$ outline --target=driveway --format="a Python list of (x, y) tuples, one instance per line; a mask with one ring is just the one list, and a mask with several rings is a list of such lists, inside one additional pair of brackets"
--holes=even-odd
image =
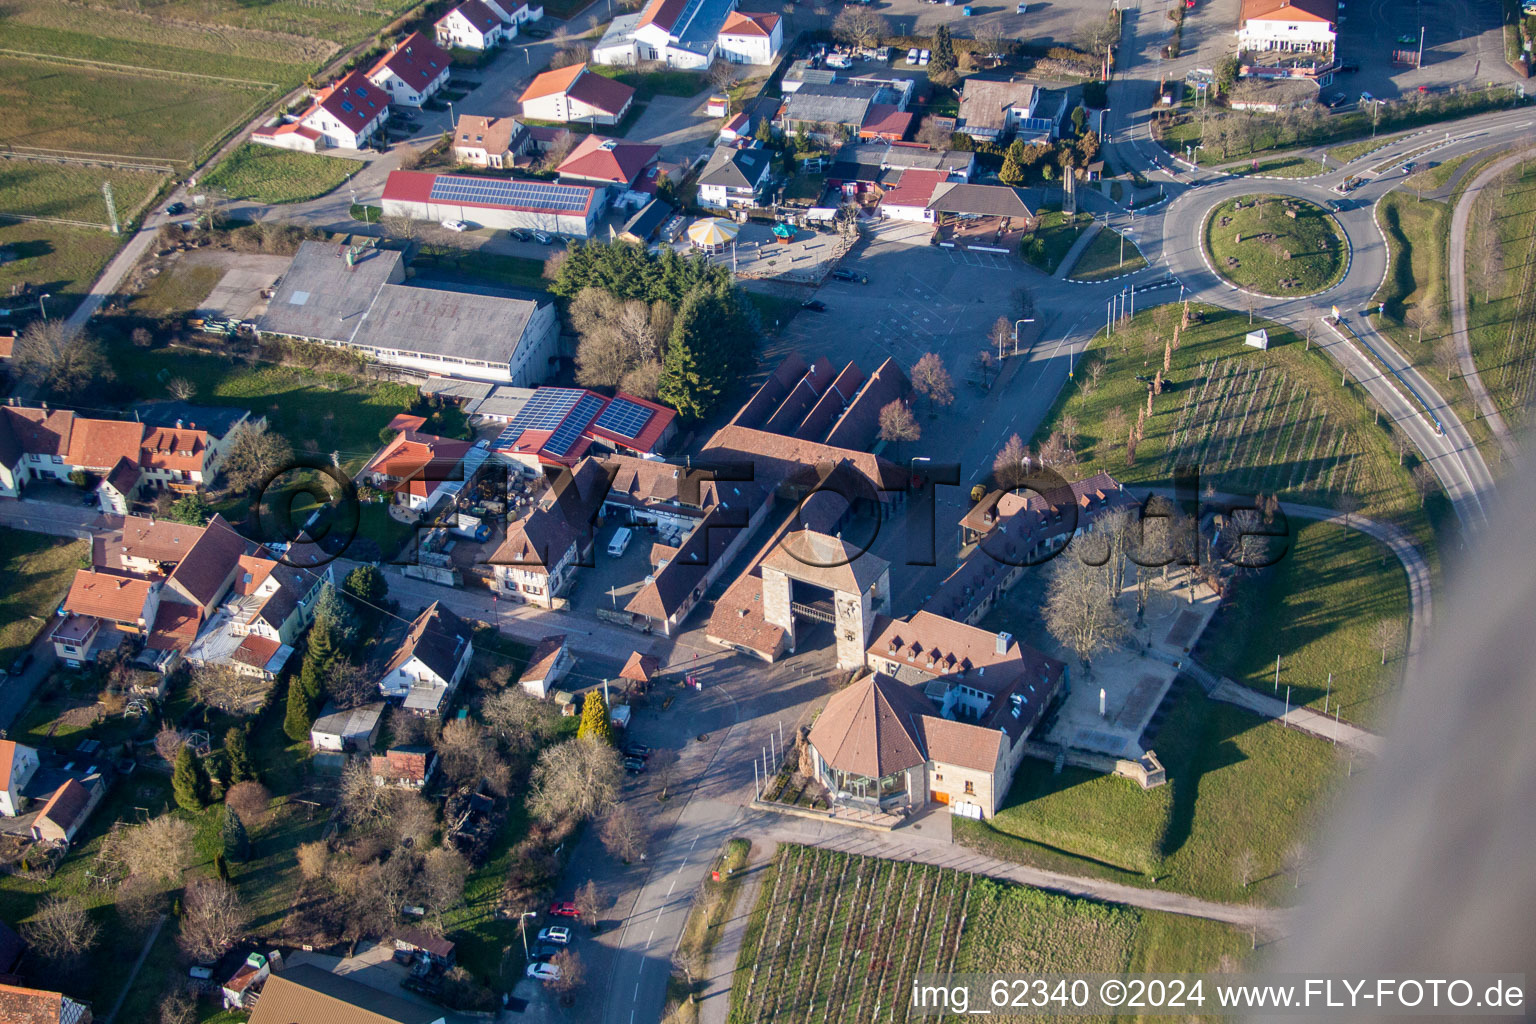
[(661, 95), (654, 96), (625, 135), (628, 140), (662, 146), (659, 162), (686, 164), (709, 150), (725, 119), (705, 115), (705, 108), (708, 97), (714, 91), (707, 85), (691, 98)]

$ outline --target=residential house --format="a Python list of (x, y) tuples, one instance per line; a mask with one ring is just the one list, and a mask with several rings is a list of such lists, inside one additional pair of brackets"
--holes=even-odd
[(749, 208), (763, 205), (762, 193), (769, 179), (771, 160), (768, 150), (752, 146), (723, 146), (717, 146), (698, 178), (698, 200), (701, 205), (715, 209)]
[(559, 473), (537, 507), (528, 515), (509, 526), (507, 537), (490, 559), (497, 594), (550, 609), (571, 585), (577, 565), (589, 564), (595, 537), (593, 525), (609, 487), (610, 473), (597, 459), (585, 458), (571, 471)]
[(473, 442), (444, 438), (411, 430), (402, 430), (373, 456), (359, 473), (357, 479), (392, 494), (395, 502), (414, 510), (431, 510), (445, 498), (458, 491), (471, 473), (469, 456), (471, 452), (480, 452), (479, 462), (484, 462), (485, 450), (476, 448)]
[(33, 820), (30, 830), (32, 838), (38, 841), (70, 843), (103, 797), (106, 787), (101, 775), (91, 775), (81, 779), (71, 778), (62, 784), (44, 803)]
[(531, 4), (514, 0), (481, 0), (509, 26), (516, 26), (540, 19), (544, 16), (543, 4)]
[(379, 733), (385, 704), (381, 701), (339, 710), (329, 701), (311, 727), (310, 740), (312, 749), (319, 751), (345, 752), (350, 751), (366, 752), (371, 748)]
[(318, 146), (352, 149), (364, 149), (388, 120), (390, 99), (387, 92), (373, 83), (362, 69), (357, 69), (317, 93), (313, 105), (298, 118), (298, 124), (319, 133)]
[[(617, 201), (626, 201), (626, 197), (641, 181), (646, 172), (656, 164), (661, 146), (634, 143), (587, 134), (556, 168), (560, 181), (608, 188)], [(634, 199), (642, 201), (648, 197), (635, 191)]]
[(385, 91), (392, 103), (419, 108), (449, 82), (451, 59), (447, 52), (421, 32), (414, 32), (394, 46), (369, 69), (367, 76), (372, 83)]
[(584, 63), (541, 73), (532, 80), (519, 98), (524, 117), (548, 121), (567, 122), (584, 122), (590, 125), (617, 125), (622, 121), (632, 105), (635, 90), (629, 86), (591, 71)]
[(774, 502), (762, 485), (744, 482), (725, 485), (741, 494), (718, 498), (705, 513), (675, 544), (657, 543), (652, 546), (651, 558), (653, 570), (646, 583), (625, 605), (630, 627), (673, 637), (716, 580), (736, 558), (767, 515)]
[(783, 46), (783, 20), (778, 14), (733, 11), (726, 18), (717, 36), (718, 44), (715, 57), (730, 63), (758, 65), (770, 65)]
[(513, 167), (518, 157), (528, 153), (532, 144), (530, 135), (520, 121), (511, 117), (490, 117), (474, 115), (461, 115), (454, 131), (453, 149), (456, 159), (462, 163), (484, 168), (509, 169)]
[(376, 785), (419, 790), (424, 788), (429, 782), (437, 764), (437, 756), (429, 746), (402, 746), (388, 749), (385, 754), (372, 756), (370, 764)]
[(298, 964), (273, 974), (267, 980), (250, 1018), (250, 1024), (382, 1024), (444, 1024), (443, 1012), (425, 1003), (411, 1002), (311, 964)]
[(777, 14), (737, 12), (735, 0), (651, 0), (637, 13), (616, 17), (592, 51), (594, 63), (633, 65), (656, 60), (674, 68), (703, 70), (716, 60), (742, 64), (770, 65), (783, 46), (783, 21)]
[(519, 685), (532, 696), (542, 699), (552, 694), (563, 677), (574, 667), (575, 658), (568, 647), (565, 634), (556, 634), (544, 638), (536, 647), (531, 656), (527, 667), (519, 679)]
[(481, 51), (490, 49), (516, 35), (516, 27), (510, 27), (497, 11), (481, 0), (465, 0), (435, 22), (435, 32), (438, 44), (444, 47)]
[(17, 1024), (90, 1024), (94, 1020), (90, 1006), (55, 991), (40, 990), (0, 983), (0, 1020)]
[[(505, 382), (526, 386), (543, 380), (558, 354), (559, 324), (553, 300), (512, 298), (494, 294), (406, 284), (405, 263), (401, 252), (374, 248), (341, 256), (332, 243), (304, 242), (280, 281), (257, 327), (263, 334), (293, 337), (354, 351), (369, 361), (442, 376)], [(392, 171), (384, 192), (385, 213), (391, 212), (391, 191), (400, 175), (422, 180), (429, 194), (438, 175)]]
[[(533, 475), (545, 467), (576, 466), (585, 456), (613, 452), (653, 457), (664, 449), (676, 432), (676, 411), (621, 391), (609, 398), (584, 389), (543, 387), (519, 395), (502, 388), (475, 409), (476, 416), (506, 422), (506, 427), (490, 446), (496, 457)], [(498, 408), (491, 407), (490, 398), (502, 400)]]
[(1243, 0), (1239, 14), (1237, 35), (1239, 50), (1329, 53), (1334, 51), (1341, 4), (1336, 0)]
[(1043, 91), (1033, 83), (1014, 80), (999, 80), (971, 77), (964, 80), (958, 108), (957, 132), (996, 142), (1019, 131), (1033, 136), (1050, 138), (1054, 131), (1054, 123), (1036, 116)]
[(379, 682), (380, 691), (388, 699), (401, 700), (405, 710), (423, 716), (437, 715), (445, 709), (460, 682), (473, 656), (472, 630), (464, 620), (438, 602), (433, 602), (418, 615), (411, 625), (405, 638), (389, 659)]
[(429, 960), (435, 965), (446, 968), (452, 967), (455, 961), (455, 943), (417, 928), (411, 928), (398, 933), (394, 939), (394, 948), (398, 951), (405, 951)]
[(21, 793), (39, 767), (38, 750), (11, 740), (0, 740), (0, 788), (0, 816), (14, 817), (22, 813), (25, 807), (25, 799)]
[[(66, 615), (55, 628), (54, 644), (57, 652), (67, 661), (74, 661), (76, 666), (90, 658), (97, 631), (103, 628), (122, 634), (147, 637), (156, 620), (162, 593), (161, 580), (125, 576), (93, 569), (78, 569), (62, 606)], [(78, 623), (75, 619), (91, 620)], [(121, 640), (119, 635), (111, 645)]]

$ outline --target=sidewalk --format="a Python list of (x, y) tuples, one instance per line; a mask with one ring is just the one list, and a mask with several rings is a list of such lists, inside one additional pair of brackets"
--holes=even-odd
[(766, 866), (777, 852), (777, 844), (769, 842), (762, 850), (754, 844), (754, 857), (748, 866), (744, 880), (738, 890), (730, 918), (725, 922), (708, 966), (704, 992), (700, 997), (699, 1024), (725, 1024), (730, 1008), (730, 992), (747, 922), (757, 902)]
[(1052, 278), (1064, 281), (1071, 272), (1082, 253), (1104, 227), (1096, 218), (1079, 236), (1063, 258)]

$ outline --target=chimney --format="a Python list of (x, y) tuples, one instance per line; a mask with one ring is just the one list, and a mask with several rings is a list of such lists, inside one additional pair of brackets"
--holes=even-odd
[(1012, 637), (1010, 633), (1003, 631), (996, 634), (996, 653), (1000, 655), (1006, 654), (1009, 647), (1012, 641)]
[(176, 429), (182, 429), (183, 425), (183, 420), (179, 418), (175, 422)]

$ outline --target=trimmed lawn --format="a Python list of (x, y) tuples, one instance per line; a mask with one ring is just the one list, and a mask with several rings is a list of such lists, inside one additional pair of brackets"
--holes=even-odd
[(231, 198), (277, 204), (309, 201), (333, 191), (365, 166), (361, 161), (283, 150), (247, 142), (236, 149), (213, 171), (203, 177), (202, 184), (211, 189), (226, 191)]
[(102, 269), (120, 247), (122, 240), (108, 231), (39, 222), (6, 220), (0, 214), (0, 248), (8, 249), (16, 259), (0, 265), (0, 293), (8, 293), (13, 285), (28, 284), (51, 296), (47, 301), (49, 315), (62, 317), (73, 311)]
[[(1127, 237), (1122, 248), (1120, 232), (1108, 228), (1100, 230), (1081, 253), (1068, 275), (1069, 280), (1092, 281), (1131, 273), (1144, 267), (1148, 264), (1134, 243)], [(1122, 251), (1125, 257), (1121, 263)]]
[[(413, 262), (413, 269), (420, 273), (477, 278), (493, 284), (546, 292), (548, 283), (543, 276), (544, 262), (539, 259), (427, 244)], [(559, 252), (559, 247), (552, 247), (551, 252)]]
[(337, 450), (343, 471), (354, 474), (379, 446), (378, 433), (396, 413), (408, 409), (418, 396), (417, 388), (404, 384), (370, 381), (344, 373), (265, 364), (248, 366), (210, 355), (169, 349), (144, 351), (123, 346), (110, 351), (120, 381), (140, 397), (157, 398), (165, 394), (159, 375), (186, 377), (196, 387), (195, 403), (237, 406), (265, 416), (273, 429), (290, 439), (296, 451), (326, 455)]
[(1221, 169), (1227, 173), (1237, 176), (1259, 175), (1286, 178), (1297, 178), (1308, 177), (1323, 173), (1325, 169), (1321, 163), (1315, 159), (1296, 156), (1282, 156), (1259, 160), (1253, 160)]
[(1021, 254), (1025, 260), (1038, 269), (1048, 274), (1054, 274), (1063, 259), (1080, 234), (1092, 221), (1091, 215), (1082, 212), (1070, 217), (1058, 210), (1042, 212), (1036, 230), (1021, 242)]
[(91, 551), (87, 542), (9, 529), (0, 559), (0, 669), (6, 668), (38, 631), (44, 621), (50, 619), (68, 591), (76, 570), (82, 568)]
[(0, 161), (0, 211), (40, 217), (49, 217), (110, 225), (102, 189), (103, 181), (111, 183), (120, 225), (125, 225), (133, 214), (166, 182), (167, 176), (151, 172), (53, 163), (16, 158)]
[[(1328, 152), (1328, 156), (1336, 168), (1384, 147), (1393, 142), (1397, 141), (1397, 137), (1379, 135), (1374, 138), (1367, 138), (1351, 143), (1331, 148)], [(1367, 118), (1366, 125), (1370, 124)]]
[(1485, 387), (1513, 428), (1527, 422), (1532, 374), (1536, 369), (1536, 297), (1529, 289), (1527, 265), (1536, 255), (1531, 239), (1536, 235), (1536, 161), (1528, 161), (1523, 167), (1517, 165), (1483, 188), (1469, 219), (1466, 265), (1467, 287), (1467, 317), (1473, 357)]
[[(988, 854), (1052, 869), (1097, 876), (1143, 887), (1183, 892), (1218, 901), (1283, 904), (1295, 901), (1294, 877), (1285, 871), (1287, 850), (1310, 841), (1316, 824), (1341, 793), (1348, 768), (1346, 757), (1330, 744), (1287, 729), (1229, 705), (1209, 701), (1191, 684), (1177, 701), (1154, 746), (1168, 771), (1169, 784), (1147, 792), (1129, 780), (1069, 768), (1054, 776), (1050, 765), (1026, 758), (1005, 806), (990, 822), (954, 821), (956, 841)], [(1130, 852), (1152, 865), (1149, 871), (1106, 863), (1096, 855), (1107, 847)], [(1253, 853), (1255, 871), (1245, 890), (1235, 865), (1245, 850)], [(1160, 830), (1156, 862), (1148, 839)]]
[(700, 73), (675, 69), (639, 70), (622, 65), (589, 64), (589, 69), (598, 74), (618, 81), (636, 90), (636, 100), (648, 100), (657, 95), (691, 97), (711, 88), (709, 81)]
[(1474, 158), (1484, 159), (1483, 153), (1472, 153), (1451, 158), (1431, 168), (1416, 171), (1405, 181), (1403, 188), (1407, 189), (1416, 188), (1426, 190), (1442, 188), (1463, 164)]
[(1348, 244), (1333, 217), (1322, 208), (1309, 202), (1272, 195), (1262, 195), (1241, 200), (1231, 200), (1212, 210), (1204, 231), (1206, 253), (1216, 273), (1238, 286), (1271, 296), (1286, 297), (1314, 294), (1332, 286), (1342, 278), (1348, 257)]
[(266, 88), (160, 75), (145, 75), (0, 55), (0, 108), (8, 111), (0, 141), (14, 146), (165, 159), (185, 165), (194, 162), (206, 148), (239, 120), (254, 115), (269, 93)]
[[(1333, 524), (1293, 521), (1289, 553), (1276, 564), (1239, 579), (1232, 599), (1222, 608), (1198, 655), (1209, 667), (1266, 694), (1282, 696), (1290, 685), (1292, 703), (1322, 710), (1331, 674), (1330, 714), (1337, 710), (1342, 718), (1371, 728), (1382, 724), (1393, 702), (1404, 662), (1402, 649), (1389, 650), (1385, 664), (1375, 634), (1379, 622), (1391, 619), (1408, 626), (1410, 608), (1406, 574), (1389, 549), (1356, 530)], [(1276, 657), (1282, 659), (1278, 688), (1274, 685)]]

